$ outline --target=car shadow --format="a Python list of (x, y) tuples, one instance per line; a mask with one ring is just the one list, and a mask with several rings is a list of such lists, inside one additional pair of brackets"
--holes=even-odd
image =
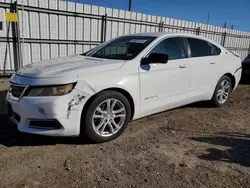
[(239, 84), (242, 85), (250, 85), (250, 75), (247, 76), (245, 75), (246, 76), (242, 75), (241, 79)]
[[(250, 167), (250, 135), (248, 134), (236, 133), (229, 133), (223, 132), (214, 136), (194, 137), (188, 138), (195, 141), (200, 142), (206, 143), (214, 145), (214, 147), (210, 147), (205, 150), (203, 154), (197, 156), (201, 159), (203, 160), (216, 161), (221, 161), (230, 163), (234, 163), (238, 164), (242, 166)], [(218, 149), (219, 146), (229, 147), (229, 149)]]
[(192, 103), (182, 107), (180, 108), (214, 108), (214, 106), (208, 101), (200, 101), (202, 102), (198, 102)]
[(0, 114), (3, 114), (7, 112), (5, 102), (5, 98), (7, 94), (7, 92), (5, 89), (4, 91), (0, 91)]

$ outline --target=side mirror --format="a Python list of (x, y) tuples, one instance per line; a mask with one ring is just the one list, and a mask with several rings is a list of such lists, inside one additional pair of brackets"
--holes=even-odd
[(167, 63), (169, 58), (169, 56), (165, 54), (157, 53), (151, 53), (147, 58), (143, 58), (141, 63), (143, 64), (158, 63)]

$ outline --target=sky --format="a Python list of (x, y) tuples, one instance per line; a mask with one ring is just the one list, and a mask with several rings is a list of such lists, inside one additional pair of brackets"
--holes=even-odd
[[(132, 12), (138, 12), (158, 16), (162, 16), (172, 18), (189, 21), (195, 22), (206, 23), (208, 18), (208, 14), (210, 14), (209, 24), (219, 26), (223, 26), (226, 21), (229, 29), (232, 24), (237, 30), (250, 31), (250, 0), (132, 0)], [(67, 0), (69, 1), (112, 8), (127, 10), (128, 8), (128, 0)]]

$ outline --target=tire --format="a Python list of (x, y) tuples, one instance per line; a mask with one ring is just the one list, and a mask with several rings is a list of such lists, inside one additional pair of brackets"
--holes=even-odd
[[(101, 92), (95, 96), (91, 103), (88, 107), (86, 112), (84, 116), (84, 120), (81, 129), (83, 129), (85, 135), (94, 142), (97, 143), (106, 142), (114, 139), (121, 135), (124, 131), (131, 117), (131, 109), (130, 104), (128, 100), (125, 96), (120, 93), (116, 91), (108, 90), (110, 91), (105, 91)], [(108, 104), (110, 104), (110, 108), (108, 108)], [(113, 108), (114, 102), (115, 104)]]
[[(229, 98), (232, 91), (232, 82), (230, 78), (228, 76), (224, 75), (225, 76), (222, 76), (218, 82), (216, 87), (212, 98), (210, 102), (211, 102), (213, 106), (218, 107), (220, 107), (226, 104)], [(227, 83), (227, 87), (223, 86), (225, 87), (221, 86), (224, 84)], [(228, 89), (224, 90), (224, 93), (221, 91), (226, 88)], [(227, 92), (227, 96), (226, 98), (226, 94)], [(222, 101), (221, 99), (222, 96)]]

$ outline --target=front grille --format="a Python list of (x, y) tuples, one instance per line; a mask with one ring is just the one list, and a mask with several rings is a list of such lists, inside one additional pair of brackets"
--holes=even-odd
[(11, 93), (13, 97), (20, 98), (24, 93), (26, 89), (26, 86), (18, 85), (10, 83), (10, 93)]

